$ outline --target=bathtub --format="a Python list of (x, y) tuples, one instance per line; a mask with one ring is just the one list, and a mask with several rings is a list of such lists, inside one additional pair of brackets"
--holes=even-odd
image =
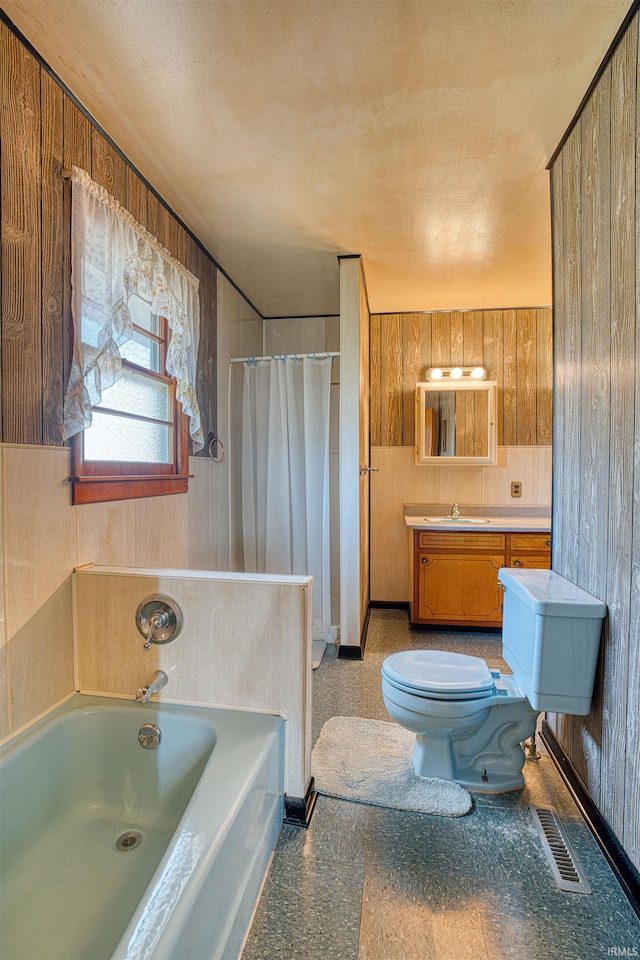
[[(5, 960), (99, 960), (103, 958), (171, 960), (232, 960), (239, 955), (282, 820), (284, 721), (272, 715), (77, 695), (0, 749), (0, 956)], [(143, 749), (137, 739), (143, 723), (156, 723), (163, 736), (157, 749)]]

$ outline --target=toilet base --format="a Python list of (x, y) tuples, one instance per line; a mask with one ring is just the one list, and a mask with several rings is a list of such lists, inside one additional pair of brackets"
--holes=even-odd
[(488, 711), (486, 720), (469, 738), (456, 740), (431, 738), (423, 734), (417, 734), (412, 755), (412, 763), (418, 776), (451, 780), (472, 791), (493, 794), (506, 792), (522, 788), (524, 781), (522, 770), (525, 762), (525, 755), (521, 743), (535, 733), (538, 711), (532, 709), (527, 701), (522, 701), (495, 705)]

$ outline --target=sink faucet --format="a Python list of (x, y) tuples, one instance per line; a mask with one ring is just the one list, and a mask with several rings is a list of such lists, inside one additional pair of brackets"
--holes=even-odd
[(153, 679), (147, 686), (143, 686), (138, 689), (136, 695), (136, 702), (147, 703), (151, 696), (156, 693), (167, 684), (168, 680), (167, 674), (163, 671), (158, 670), (154, 675)]
[(458, 519), (460, 515), (459, 510), (458, 504), (454, 503), (452, 507), (451, 514), (451, 519)]

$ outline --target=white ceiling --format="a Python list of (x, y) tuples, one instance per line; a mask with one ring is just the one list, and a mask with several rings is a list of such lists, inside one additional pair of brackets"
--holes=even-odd
[(375, 312), (551, 304), (549, 187), (546, 166), (630, 6), (630, 0), (159, 0), (3, 0), (8, 16), (266, 317), (339, 312), (337, 254), (363, 254), (371, 309)]

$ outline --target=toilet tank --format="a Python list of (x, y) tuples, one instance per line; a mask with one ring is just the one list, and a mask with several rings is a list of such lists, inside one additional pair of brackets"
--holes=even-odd
[(501, 568), (497, 576), (505, 588), (502, 632), (503, 656), (534, 709), (570, 714), (587, 715), (590, 709), (602, 624), (606, 611), (606, 605), (559, 575), (549, 570)]

